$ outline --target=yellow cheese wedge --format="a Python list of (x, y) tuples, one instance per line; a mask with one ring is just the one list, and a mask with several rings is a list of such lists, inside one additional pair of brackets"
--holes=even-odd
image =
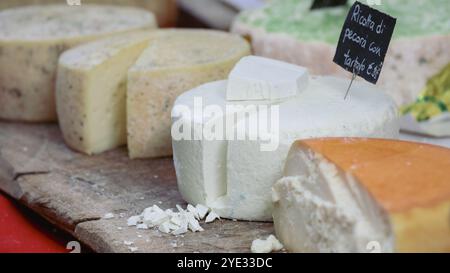
[(182, 93), (204, 83), (227, 78), (228, 74), (241, 57), (250, 54), (250, 45), (240, 36), (217, 31), (199, 30), (169, 30), (165, 31), (159, 31), (159, 35), (153, 40), (129, 72), (128, 79), (127, 102), (127, 113), (128, 145), (130, 158), (141, 158), (167, 156), (172, 154), (172, 149), (170, 131), (171, 123), (170, 112), (176, 97)]
[[(177, 17), (177, 9), (176, 0), (69, 0), (68, 3), (77, 3), (78, 1), (83, 5), (92, 4), (115, 5), (129, 6), (133, 6), (146, 9), (154, 13), (157, 18), (158, 24), (161, 27), (171, 27), (175, 26)], [(65, 0), (0, 0), (0, 10), (19, 6), (30, 5), (53, 4), (59, 4)]]
[(274, 220), (277, 236), (289, 251), (298, 252), (427, 252), (450, 252), (450, 149), (417, 143), (391, 140), (347, 138), (329, 138), (298, 141), (292, 147), (287, 159), (284, 177), (273, 186)]
[(36, 121), (56, 121), (56, 112), (54, 91), (58, 58), (62, 52), (79, 44), (108, 36), (141, 30), (156, 28), (155, 16), (144, 10), (125, 7), (86, 5), (72, 7), (65, 5), (53, 5), (31, 6), (0, 11), (0, 118), (11, 120)]
[(75, 150), (89, 154), (94, 154), (103, 152), (121, 145), (126, 144), (126, 83), (128, 70), (134, 63), (142, 52), (148, 45), (152, 32), (138, 32), (130, 34), (120, 35), (86, 44), (67, 51), (61, 57), (59, 61), (56, 92), (58, 119), (66, 143)]

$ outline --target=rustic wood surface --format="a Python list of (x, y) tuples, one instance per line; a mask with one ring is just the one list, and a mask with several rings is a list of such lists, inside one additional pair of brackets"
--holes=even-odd
[[(96, 156), (89, 157), (70, 150), (64, 143), (57, 125), (50, 124), (44, 125), (24, 124), (0, 122), (0, 188), (59, 227), (71, 233), (81, 242), (99, 252), (130, 252), (129, 246), (125, 245), (123, 241), (130, 241), (138, 248), (137, 252), (248, 252), (253, 239), (273, 233), (272, 223), (242, 222), (222, 220), (209, 224), (202, 224), (206, 231), (197, 233), (186, 233), (183, 237), (163, 234), (156, 230), (140, 230), (126, 225), (126, 219), (130, 216), (138, 214), (145, 208), (155, 204), (163, 208), (174, 208), (176, 204), (186, 205), (177, 190), (175, 172), (171, 158), (147, 160), (130, 160), (127, 156), (126, 149), (122, 148)], [(115, 218), (107, 220), (101, 218), (107, 213), (114, 213)]]

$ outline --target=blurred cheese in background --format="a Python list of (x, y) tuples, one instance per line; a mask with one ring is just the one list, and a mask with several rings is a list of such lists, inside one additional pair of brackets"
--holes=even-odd
[[(276, 0), (261, 8), (242, 12), (237, 18), (232, 27), (233, 32), (252, 37), (252, 45), (256, 55), (273, 58), (308, 67), (311, 73), (321, 75), (333, 74), (349, 76), (349, 73), (339, 67), (332, 61), (341, 30), (350, 5), (353, 1), (349, 1), (349, 5), (332, 8), (326, 8), (310, 11), (312, 0)], [(428, 79), (437, 73), (450, 62), (450, 6), (448, 0), (420, 0), (416, 1), (400, 0), (384, 0), (376, 8), (398, 19), (389, 50), (387, 54), (378, 85), (395, 99), (396, 103), (400, 106), (413, 102), (424, 87)]]
[(293, 145), (287, 158), (283, 177), (273, 186), (274, 221), (277, 237), (289, 252), (450, 252), (450, 175), (448, 171), (450, 164), (450, 149), (418, 143), (390, 140), (354, 138), (329, 138), (298, 141)]
[[(81, 4), (97, 4), (114, 5), (133, 6), (146, 9), (154, 13), (157, 18), (159, 27), (170, 27), (175, 26), (176, 22), (177, 14), (176, 0), (80, 0)], [(0, 9), (12, 8), (12, 7), (28, 5), (53, 4), (63, 4), (67, 2), (64, 0), (0, 0)]]
[(0, 11), (0, 118), (11, 120), (17, 120), (35, 122), (56, 121), (55, 90), (55, 84), (57, 65), (60, 54), (66, 50), (83, 43), (110, 36), (147, 29), (155, 29), (157, 24), (153, 14), (145, 10), (127, 7), (123, 7), (99, 5), (88, 5), (73, 7), (65, 5), (49, 5), (45, 6), (29, 6)]
[(178, 0), (181, 9), (195, 17), (208, 26), (217, 29), (228, 30), (235, 17), (239, 11), (244, 10), (252, 9), (260, 7), (270, 0)]

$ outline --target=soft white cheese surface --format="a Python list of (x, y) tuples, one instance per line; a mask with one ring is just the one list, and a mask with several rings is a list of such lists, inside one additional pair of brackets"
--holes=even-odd
[[(257, 105), (268, 104), (270, 109), (279, 106), (279, 118), (274, 126), (279, 128), (268, 133), (274, 149), (270, 151), (262, 151), (262, 140), (251, 140), (251, 136), (258, 133), (252, 124), (257, 120), (261, 126), (270, 121), (259, 112), (242, 110), (245, 115), (238, 115), (231, 127), (249, 126), (244, 140), (227, 139), (221, 140), (181, 140), (173, 138), (174, 158), (180, 192), (188, 202), (204, 204), (214, 209), (221, 217), (237, 219), (272, 221), (271, 187), (282, 175), (282, 170), (290, 145), (296, 140), (316, 137), (349, 136), (397, 138), (399, 129), (396, 106), (392, 100), (381, 91), (366, 83), (355, 82), (349, 97), (344, 101), (345, 92), (348, 85), (348, 80), (329, 77), (311, 77), (307, 89), (293, 98), (280, 103), (271, 103), (264, 101)], [(228, 113), (211, 117), (189, 114), (194, 112), (194, 98), (202, 98), (203, 106), (215, 104), (221, 110), (232, 103), (225, 98), (227, 83), (223, 81), (207, 84), (181, 95), (177, 100), (172, 114), (175, 127), (180, 128), (207, 127), (212, 118), (224, 119)], [(245, 106), (253, 105), (249, 102), (239, 102)], [(261, 119), (255, 119), (256, 114)], [(186, 111), (179, 111), (182, 107)]]
[(249, 56), (243, 58), (239, 61), (231, 72), (228, 79), (227, 96), (227, 100), (235, 101), (256, 100), (278, 100), (296, 96), (300, 92), (307, 88), (308, 80), (308, 73), (306, 68), (275, 60), (256, 56)]

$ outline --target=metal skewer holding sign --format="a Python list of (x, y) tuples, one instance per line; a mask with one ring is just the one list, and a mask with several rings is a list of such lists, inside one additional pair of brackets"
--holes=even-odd
[(337, 49), (333, 61), (340, 66), (352, 73), (352, 78), (344, 99), (346, 99), (350, 91), (351, 86), (357, 75), (372, 83), (376, 84), (380, 75), (383, 64), (396, 23), (396, 19), (375, 9), (356, 1), (351, 7), (343, 26), (337, 46)]

